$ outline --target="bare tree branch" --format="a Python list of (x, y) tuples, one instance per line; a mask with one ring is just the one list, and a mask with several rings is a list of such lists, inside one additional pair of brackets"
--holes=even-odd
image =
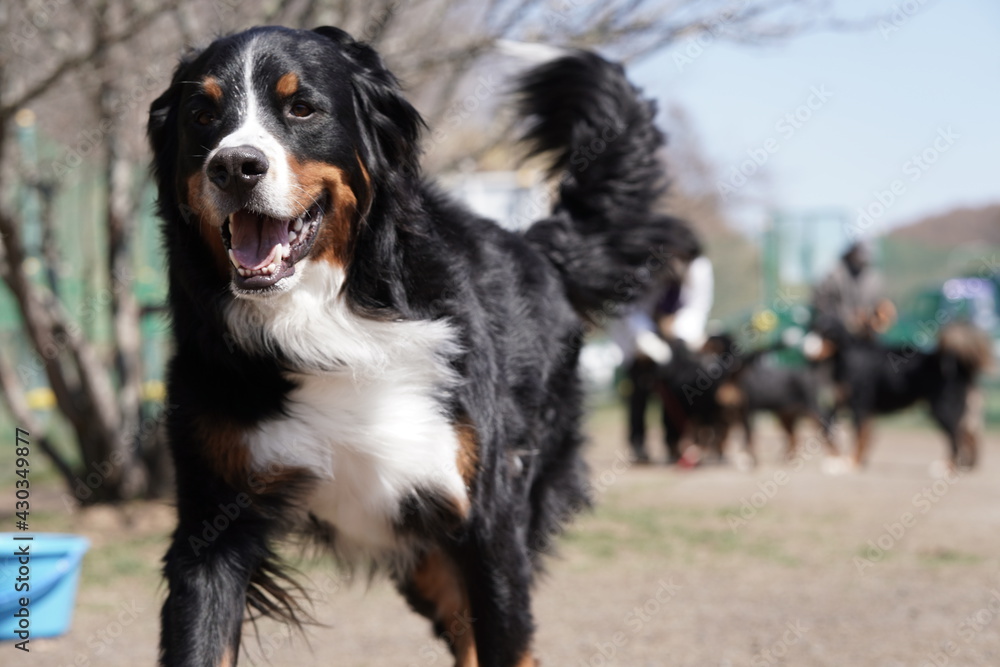
[(4, 253), (1, 276), (17, 301), (23, 322), (23, 327), (39, 357), (38, 361), (42, 364), (49, 383), (64, 413), (71, 422), (78, 423), (84, 416), (77, 404), (78, 384), (69, 380), (55, 367), (59, 363), (55, 356), (60, 349), (55, 333), (57, 329), (66, 330), (65, 323), (56, 322), (54, 316), (43, 304), (35, 288), (25, 274), (23, 268), (25, 257), (18, 229), (13, 220), (0, 212), (0, 239), (3, 243)]
[(105, 49), (114, 44), (121, 43), (133, 38), (147, 27), (155, 20), (166, 13), (175, 11), (182, 0), (165, 0), (153, 9), (131, 18), (127, 24), (117, 31), (93, 42), (90, 48), (80, 53), (65, 57), (45, 76), (9, 101), (0, 106), (0, 122), (4, 122), (16, 111), (45, 93), (65, 76), (87, 64), (98, 56)]
[[(134, 291), (132, 271), (132, 247), (136, 217), (135, 203), (132, 196), (131, 185), (133, 170), (125, 155), (123, 131), (114, 125), (107, 134), (104, 155), (104, 180), (107, 192), (103, 223), (107, 233), (107, 275), (112, 278), (109, 285), (111, 317), (114, 346), (114, 373), (117, 377), (117, 395), (109, 398), (116, 405), (118, 414), (117, 431), (124, 434), (136, 434), (134, 439), (123, 437), (113, 441), (110, 460), (127, 462), (129, 450), (137, 450), (141, 405), (142, 370), (139, 307)], [(113, 118), (119, 94), (117, 72), (122, 64), (113, 46), (101, 51), (95, 65), (101, 76), (96, 102), (98, 118)], [(109, 27), (114, 24), (113, 6), (109, 3), (100, 15), (95, 29), (99, 40), (107, 41), (113, 37)]]
[[(86, 433), (79, 443), (85, 460), (103, 460), (107, 458), (98, 443), (116, 443), (121, 417), (115, 398), (114, 386), (92, 343), (83, 336), (81, 330), (69, 317), (56, 299), (43, 297), (38, 287), (30, 281), (23, 268), (25, 257), (17, 228), (12, 219), (0, 211), (0, 234), (4, 247), (3, 280), (17, 301), (25, 330), (37, 354), (36, 363), (43, 368), (60, 410), (74, 426), (78, 433)], [(73, 371), (67, 372), (63, 361), (67, 354)], [(111, 478), (109, 487), (116, 481)]]

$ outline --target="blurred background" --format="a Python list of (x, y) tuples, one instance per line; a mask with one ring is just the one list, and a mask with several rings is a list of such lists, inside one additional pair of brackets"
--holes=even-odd
[[(146, 623), (155, 626), (156, 564), (171, 523), (167, 506), (136, 501), (170, 497), (170, 469), (161, 432), (164, 364), (170, 353), (163, 263), (144, 133), (148, 104), (167, 87), (179, 53), (219, 35), (260, 24), (336, 25), (377, 46), (427, 121), (425, 170), (477, 210), (517, 230), (546, 211), (549, 190), (537, 168), (521, 165), (511, 129), (508, 94), (513, 76), (545, 56), (535, 45), (588, 47), (625, 62), (631, 77), (659, 106), (659, 122), (670, 138), (664, 156), (672, 188), (662, 208), (690, 220), (703, 238), (715, 269), (715, 296), (708, 329), (721, 333), (746, 327), (795, 347), (808, 326), (810, 292), (852, 241), (867, 239), (899, 315), (886, 340), (928, 348), (935, 318), (972, 321), (1000, 343), (1000, 133), (996, 129), (1000, 100), (1000, 6), (993, 0), (607, 0), (370, 0), (87, 0), (26, 0), (0, 6), (0, 425), (5, 434), (22, 427), (32, 434), (37, 529), (82, 531), (97, 542), (99, 561), (84, 578), (86, 626), (39, 664), (67, 664), (80, 655), (104, 664), (147, 664), (133, 655), (112, 660), (88, 643), (120, 602), (107, 577), (133, 578), (149, 596)], [(893, 420), (893, 452), (909, 467), (883, 469), (818, 497), (815, 515), (830, 521), (844, 492), (870, 498), (843, 511), (851, 517), (879, 507), (873, 522), (832, 527), (819, 548), (807, 538), (819, 519), (803, 523), (792, 547), (773, 546), (777, 533), (748, 538), (725, 522), (774, 467), (732, 479), (733, 471), (708, 471), (694, 492), (691, 479), (643, 469), (608, 495), (610, 508), (570, 536), (570, 571), (583, 577), (634, 563), (633, 590), (651, 587), (663, 564), (722, 563), (739, 551), (765, 560), (758, 573), (829, 563), (828, 541), (849, 543), (845, 564), (928, 483), (924, 465), (942, 446), (917, 412)], [(725, 592), (708, 588), (690, 624), (673, 628), (691, 640), (664, 648), (661, 629), (646, 631), (608, 657), (600, 626), (618, 627), (628, 599), (570, 643), (571, 633), (542, 647), (560, 664), (777, 664), (763, 655), (787, 620), (779, 603), (730, 650), (705, 650), (711, 616)], [(967, 579), (970, 570), (936, 570), (954, 565), (999, 574), (995, 551), (962, 551), (946, 531), (913, 551), (914, 571), (902, 569), (878, 591), (848, 588), (846, 595), (880, 619), (897, 607), (876, 605), (918, 570), (928, 592)], [(624, 419), (613, 379), (620, 356), (602, 331), (594, 331), (584, 358), (595, 400), (595, 471), (610, 470), (625, 445)], [(976, 613), (979, 597), (955, 600), (951, 588), (932, 633), (904, 613), (889, 624), (920, 647), (871, 659), (872, 645), (860, 644), (850, 664), (921, 664), (958, 634), (963, 610)], [(1000, 509), (991, 482), (998, 443), (989, 441), (968, 502), (978, 509), (965, 531), (996, 530)], [(975, 631), (979, 653), (943, 653), (954, 664), (1000, 664), (996, 635)], [(987, 424), (1000, 424), (1000, 381), (984, 378)], [(786, 664), (838, 664), (833, 636), (819, 649)], [(781, 502), (810, 506), (805, 497), (820, 477), (798, 476)], [(841, 637), (853, 637), (848, 607), (833, 616)], [(642, 559), (660, 548), (673, 559), (652, 564)], [(808, 610), (823, 595), (809, 593), (795, 603)], [(354, 657), (343, 664), (409, 664)], [(4, 465), (0, 481), (13, 487), (13, 471)], [(615, 501), (625, 490), (641, 507)], [(540, 603), (554, 615), (561, 597)], [(790, 524), (778, 513), (771, 528)]]

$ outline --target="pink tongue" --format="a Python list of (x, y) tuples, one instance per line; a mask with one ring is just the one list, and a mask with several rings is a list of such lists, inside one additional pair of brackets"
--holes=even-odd
[[(287, 245), (289, 241), (289, 222), (245, 211), (239, 211), (232, 214), (230, 220), (231, 246), (236, 259), (243, 267), (250, 269), (259, 269), (269, 264), (275, 245)], [(277, 259), (281, 259), (280, 250)]]

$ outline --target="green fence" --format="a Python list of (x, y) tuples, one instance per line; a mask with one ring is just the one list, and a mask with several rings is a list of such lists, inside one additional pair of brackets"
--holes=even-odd
[[(2, 194), (18, 212), (22, 223), (20, 231), (27, 255), (24, 267), (31, 279), (48, 291), (53, 286), (66, 312), (78, 329), (103, 352), (109, 352), (111, 326), (110, 309), (111, 291), (129, 283), (145, 313), (141, 323), (145, 398), (153, 402), (162, 399), (163, 368), (169, 350), (167, 320), (159, 311), (166, 294), (166, 278), (157, 222), (154, 211), (154, 190), (147, 171), (139, 168), (133, 176), (134, 194), (140, 205), (135, 221), (130, 281), (126, 283), (109, 276), (106, 245), (105, 206), (106, 185), (103, 172), (95, 163), (85, 161), (53, 177), (51, 165), (63, 157), (64, 148), (37, 140), (31, 127), (21, 127), (18, 134), (18, 146), (25, 162), (21, 182), (14, 183)], [(22, 331), (22, 322), (12, 294), (0, 283), (0, 342), (29, 393), (29, 402), (47, 420), (52, 401), (40, 363)], [(51, 220), (51, 232), (46, 236), (44, 219)]]

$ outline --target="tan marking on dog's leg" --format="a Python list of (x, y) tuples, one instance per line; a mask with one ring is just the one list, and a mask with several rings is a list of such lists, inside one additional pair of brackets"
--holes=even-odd
[(856, 467), (863, 467), (866, 463), (872, 435), (872, 427), (873, 421), (870, 417), (861, 422), (861, 424), (857, 426), (854, 461)]
[(753, 434), (752, 417), (749, 413), (747, 406), (744, 405), (739, 409), (734, 421), (738, 421), (744, 433), (744, 450), (749, 457), (754, 466), (757, 461), (754, 435)]
[(198, 426), (197, 432), (202, 441), (201, 454), (208, 466), (220, 477), (231, 484), (249, 475), (250, 465), (249, 453), (245, 444), (243, 431), (235, 426), (204, 418)]
[(984, 426), (983, 414), (984, 410), (984, 402), (982, 392), (975, 388), (971, 388), (966, 394), (965, 410), (959, 424), (959, 450), (956, 454), (956, 460), (952, 462), (958, 467), (966, 467), (971, 468), (975, 467), (978, 458), (979, 442)]
[(797, 444), (795, 430), (795, 426), (796, 418), (792, 415), (785, 414), (779, 416), (779, 422), (786, 435), (786, 443), (785, 460), (793, 460), (796, 454)]
[(412, 582), (418, 593), (435, 606), (435, 620), (444, 627), (446, 640), (450, 641), (455, 657), (455, 667), (478, 667), (478, 662), (469, 596), (461, 574), (453, 560), (439, 549), (434, 549), (425, 556), (412, 575)]

